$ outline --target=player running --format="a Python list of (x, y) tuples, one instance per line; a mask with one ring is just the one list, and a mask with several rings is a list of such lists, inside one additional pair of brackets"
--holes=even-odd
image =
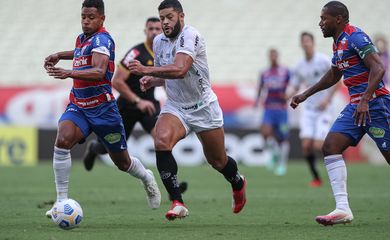
[(343, 3), (336, 1), (330, 1), (322, 9), (319, 25), (325, 38), (330, 37), (334, 38), (332, 65), (331, 69), (322, 77), (320, 81), (301, 94), (292, 98), (291, 106), (295, 108), (313, 94), (330, 87), (337, 83), (343, 75), (344, 83), (348, 88), (350, 96), (350, 102), (338, 116), (326, 138), (323, 147), (324, 160), (336, 203), (336, 209), (328, 214), (314, 218), (319, 223), (325, 225), (348, 223), (353, 220), (353, 215), (349, 205), (347, 190), (347, 170), (342, 154), (349, 146), (355, 146), (366, 133), (374, 140), (386, 160), (390, 163), (390, 131), (389, 127), (390, 121), (389, 115), (390, 107), (390, 93), (385, 87), (383, 81), (385, 70), (375, 47), (367, 34), (360, 29), (349, 24), (349, 13), (347, 8)]
[(275, 167), (275, 174), (281, 176), (286, 173), (289, 150), (289, 144), (288, 139), (289, 133), (287, 108), (286, 91), (290, 78), (290, 72), (286, 67), (280, 66), (278, 60), (279, 54), (276, 49), (270, 49), (269, 54), (269, 58), (271, 66), (266, 70), (261, 73), (258, 88), (257, 97), (255, 101), (255, 107), (258, 105), (261, 94), (264, 89), (267, 94), (264, 103), (264, 111), (262, 123), (260, 128), (260, 132), (264, 138), (266, 143), (266, 147), (272, 150), (272, 158), (267, 165), (271, 170)]
[[(318, 187), (323, 184), (315, 164), (316, 152), (320, 152), (325, 138), (331, 126), (332, 116), (333, 111), (331, 104), (330, 104), (334, 94), (340, 85), (340, 82), (337, 85), (326, 91), (322, 91), (309, 99), (303, 104), (303, 108), (300, 117), (300, 135), (303, 154), (309, 166), (309, 168), (313, 178), (309, 185), (313, 187)], [(315, 51), (314, 36), (308, 32), (303, 32), (300, 37), (301, 44), (304, 54), (304, 56), (295, 67), (293, 76), (288, 91), (290, 96), (295, 95), (302, 86), (306, 88), (312, 86), (319, 81), (322, 76), (331, 68), (331, 62), (328, 56), (319, 52)]]
[[(161, 195), (154, 177), (152, 171), (146, 170), (140, 161), (136, 158), (129, 158), (123, 125), (111, 88), (111, 80), (114, 69), (115, 47), (113, 39), (103, 26), (105, 18), (104, 9), (104, 2), (100, 0), (86, 0), (82, 3), (81, 16), (81, 22), (83, 33), (77, 37), (75, 49), (71, 51), (58, 52), (49, 56), (45, 59), (44, 66), (49, 76), (59, 79), (73, 78), (73, 85), (69, 98), (70, 102), (60, 119), (54, 148), (53, 165), (58, 202), (68, 198), (68, 187), (71, 164), (70, 149), (78, 143), (84, 142), (86, 137), (92, 132), (96, 134), (107, 149), (112, 160), (119, 169), (141, 180), (147, 193), (148, 203), (151, 208), (158, 208), (161, 200)], [(73, 60), (73, 70), (66, 70), (54, 66), (61, 60)], [(51, 209), (45, 214), (50, 217)]]
[[(160, 19), (156, 17), (151, 17), (146, 20), (144, 32), (146, 36), (145, 42), (140, 43), (130, 49), (123, 58), (118, 66), (112, 79), (112, 85), (120, 94), (117, 103), (121, 117), (123, 121), (126, 139), (127, 140), (130, 136), (137, 122), (139, 122), (145, 131), (153, 136), (155, 132), (155, 126), (160, 110), (160, 102), (155, 99), (155, 88), (153, 87), (144, 92), (140, 88), (140, 81), (141, 76), (133, 74), (126, 67), (129, 62), (135, 59), (139, 61), (144, 65), (153, 66), (154, 62), (153, 41), (156, 36), (162, 32)], [(90, 140), (88, 144), (83, 160), (84, 166), (86, 170), (91, 171), (93, 167), (97, 155), (106, 154), (107, 150), (101, 142), (96, 140)], [(186, 191), (188, 185), (187, 182), (180, 182), (180, 190), (182, 193)]]
[(177, 176), (177, 164), (172, 154), (172, 150), (176, 143), (187, 136), (192, 130), (196, 133), (202, 144), (204, 153), (208, 162), (217, 170), (223, 174), (232, 187), (233, 191), (233, 204), (232, 209), (234, 213), (240, 212), (246, 203), (245, 190), (246, 181), (238, 172), (237, 165), (234, 160), (226, 155), (224, 142), (223, 115), (216, 96), (211, 87), (204, 39), (195, 28), (184, 24), (184, 13), (180, 2), (176, 0), (163, 0), (159, 6), (158, 10), (164, 33), (157, 36), (154, 41), (155, 67), (143, 66), (140, 62), (135, 60), (129, 63), (129, 68), (132, 73), (146, 76), (141, 79), (141, 89), (146, 90), (151, 87), (165, 84), (168, 98), (156, 123), (156, 134), (154, 138), (156, 153), (157, 167), (165, 187), (173, 201), (171, 207), (165, 216), (169, 220), (186, 217), (188, 213), (188, 209), (184, 204), (179, 188)]

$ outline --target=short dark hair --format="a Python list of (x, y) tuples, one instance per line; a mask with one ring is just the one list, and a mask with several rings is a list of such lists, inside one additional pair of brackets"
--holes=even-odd
[(105, 11), (104, 4), (103, 0), (84, 0), (83, 5), (82, 3), (82, 8), (87, 7), (85, 8), (90, 8), (92, 7), (97, 9), (98, 13), (104, 15)]
[(160, 22), (160, 19), (156, 17), (149, 17), (146, 21), (145, 25), (146, 24), (150, 22)]
[(172, 8), (176, 11), (180, 13), (184, 11), (183, 10), (181, 3), (177, 0), (165, 0), (161, 2), (158, 8), (159, 11), (163, 9), (170, 8)]
[(301, 36), (301, 40), (304, 39), (302, 38), (306, 36), (310, 37), (313, 42), (314, 42), (314, 37), (312, 33), (308, 32), (304, 31), (306, 32), (302, 32), (300, 38)]
[(345, 22), (345, 23), (349, 23), (349, 12), (346, 6), (342, 3), (338, 1), (329, 1), (324, 7), (324, 8), (326, 7), (330, 15), (335, 17), (340, 15), (344, 18)]

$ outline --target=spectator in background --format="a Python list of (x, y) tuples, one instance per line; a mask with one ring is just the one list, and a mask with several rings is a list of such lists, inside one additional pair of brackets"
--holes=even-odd
[(388, 85), (389, 83), (389, 69), (390, 63), (389, 59), (388, 44), (387, 40), (383, 35), (379, 35), (375, 38), (374, 43), (379, 51), (378, 53), (380, 57), (385, 68), (385, 74), (383, 78), (385, 85)]
[(269, 55), (270, 67), (261, 73), (258, 87), (257, 96), (255, 103), (255, 107), (258, 106), (261, 94), (264, 90), (267, 93), (264, 102), (264, 111), (262, 123), (260, 128), (260, 132), (264, 138), (266, 143), (266, 147), (272, 150), (273, 157), (268, 164), (268, 168), (273, 169), (275, 168), (275, 175), (284, 175), (286, 172), (286, 167), (288, 158), (289, 148), (288, 137), (289, 133), (287, 108), (286, 91), (289, 82), (290, 76), (289, 70), (285, 67), (281, 66), (278, 61), (279, 54), (276, 49), (269, 49)]

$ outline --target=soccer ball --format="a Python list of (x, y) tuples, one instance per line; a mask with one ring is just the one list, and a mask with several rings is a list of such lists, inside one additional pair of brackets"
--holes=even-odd
[(53, 207), (52, 214), (52, 218), (53, 222), (61, 228), (67, 230), (71, 229), (79, 225), (83, 217), (83, 212), (81, 207), (79, 203), (72, 199), (68, 199), (58, 202), (56, 202)]

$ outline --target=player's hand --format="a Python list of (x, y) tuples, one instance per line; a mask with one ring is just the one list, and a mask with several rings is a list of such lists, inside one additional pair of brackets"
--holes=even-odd
[(128, 62), (127, 67), (132, 74), (141, 75), (145, 75), (145, 66), (144, 66), (137, 60), (133, 60)]
[(140, 83), (140, 87), (141, 91), (145, 92), (146, 91), (152, 87), (154, 86), (153, 81), (154, 81), (154, 77), (150, 76), (146, 76), (142, 77), (139, 81)]
[(305, 101), (307, 99), (306, 95), (302, 93), (303, 94), (296, 95), (293, 97), (292, 98), (290, 105), (294, 110), (300, 103)]
[(66, 70), (61, 68), (51, 67), (49, 66), (47, 69), (47, 71), (48, 75), (53, 77), (57, 79), (65, 79), (71, 76), (72, 71), (70, 70)]
[(353, 114), (353, 116), (355, 119), (355, 125), (362, 126), (366, 126), (366, 125), (367, 117), (370, 123), (371, 121), (371, 117), (370, 117), (368, 101), (362, 99), (357, 106)]
[(154, 105), (151, 101), (145, 100), (140, 100), (136, 105), (138, 109), (144, 113), (146, 113), (150, 116), (152, 116), (156, 111), (156, 109)]
[(56, 54), (49, 55), (49, 56), (45, 58), (44, 63), (44, 67), (47, 71), (49, 67), (54, 67), (59, 61), (60, 60), (58, 54), (54, 53)]

